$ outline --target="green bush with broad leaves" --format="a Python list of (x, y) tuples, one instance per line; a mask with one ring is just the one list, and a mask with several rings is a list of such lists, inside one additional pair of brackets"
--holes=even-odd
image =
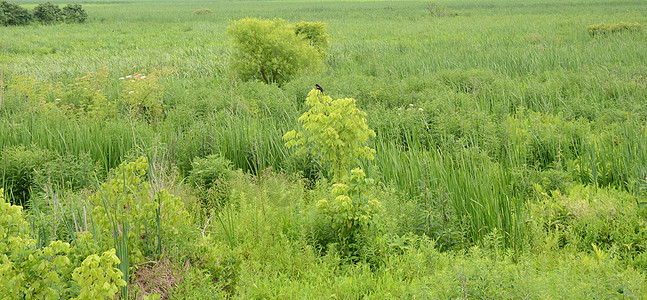
[(110, 249), (99, 256), (95, 254), (89, 256), (82, 262), (81, 266), (75, 269), (72, 274), (72, 278), (78, 283), (81, 288), (78, 295), (75, 299), (83, 300), (86, 299), (113, 299), (117, 293), (120, 286), (125, 286), (126, 282), (122, 279), (123, 273), (114, 267), (121, 263), (115, 253), (115, 249)]
[(4, 191), (0, 188), (0, 283), (0, 294), (6, 299), (58, 299), (69, 298), (77, 293), (72, 283), (81, 287), (77, 299), (113, 299), (119, 286), (124, 286), (126, 282), (120, 281), (121, 272), (113, 267), (119, 262), (112, 249), (104, 253), (98, 263), (94, 263), (96, 255), (91, 255), (84, 261), (80, 267), (74, 269), (73, 261), (69, 258), (84, 252), (76, 247), (61, 241), (53, 241), (47, 246), (41, 249), (37, 247), (37, 241), (30, 237), (30, 226), (24, 219), (21, 207), (7, 204), (3, 197)]
[(333, 176), (333, 182), (342, 182), (352, 168), (358, 164), (358, 158), (364, 158), (370, 160), (374, 158), (375, 150), (365, 145), (370, 137), (375, 137), (375, 132), (367, 127), (366, 120), (366, 114), (356, 107), (356, 100), (351, 98), (338, 99), (333, 101), (331, 97), (325, 95), (318, 90), (312, 89), (306, 100), (306, 105), (310, 108), (298, 120), (302, 125), (303, 131), (298, 132), (294, 130), (286, 133), (283, 138), (288, 148), (296, 147), (298, 156), (308, 153), (319, 154), (323, 164), (331, 164)]
[(7, 26), (18, 26), (27, 25), (31, 23), (32, 19), (32, 14), (26, 9), (16, 4), (4, 1), (0, 1), (0, 21), (2, 25)]
[(46, 2), (38, 5), (34, 8), (32, 13), (35, 20), (42, 24), (49, 25), (59, 23), (63, 21), (63, 15), (62, 11), (59, 6), (50, 2)]
[(234, 50), (230, 60), (232, 71), (239, 78), (243, 80), (260, 80), (266, 83), (273, 83), (282, 84), (298, 73), (319, 69), (323, 59), (323, 47), (327, 45), (328, 37), (322, 25), (290, 25), (287, 21), (280, 19), (268, 20), (253, 18), (245, 18), (233, 22), (227, 29), (227, 33), (232, 39)]
[(66, 23), (84, 23), (87, 19), (87, 12), (83, 9), (81, 5), (77, 4), (69, 4), (62, 9), (63, 18)]
[(361, 247), (359, 239), (362, 232), (370, 227), (373, 222), (374, 217), (381, 211), (382, 205), (371, 191), (374, 186), (373, 180), (366, 178), (365, 174), (361, 168), (356, 168), (351, 171), (351, 174), (346, 183), (337, 183), (332, 186), (329, 199), (322, 199), (317, 202), (317, 212), (323, 216), (325, 221), (332, 230), (334, 234), (333, 240), (328, 242), (334, 242), (338, 244), (343, 254), (348, 257), (356, 256), (359, 249)]

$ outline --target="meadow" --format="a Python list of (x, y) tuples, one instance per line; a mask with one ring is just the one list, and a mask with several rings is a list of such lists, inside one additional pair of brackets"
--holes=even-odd
[[(619, 298), (644, 299), (647, 287), (647, 30), (590, 34), (588, 26), (626, 22), (647, 25), (647, 7), (642, 0), (610, 1), (579, 0), (305, 1), (118, 1), (88, 0), (79, 2), (89, 13), (86, 23), (0, 27), (0, 184), (6, 202), (23, 207), (21, 212), (2, 205), (0, 220), (0, 278), (15, 278), (21, 259), (27, 266), (38, 249), (59, 249), (70, 261), (60, 267), (52, 255), (42, 254), (57, 279), (42, 283), (51, 288), (50, 298), (80, 297), (84, 287), (71, 272), (90, 255), (116, 248), (117, 268), (127, 285), (118, 288), (121, 298), (203, 299), (224, 298), (337, 299), (558, 298), (581, 299)], [(285, 145), (284, 134), (301, 126), (297, 120), (307, 109), (305, 99), (317, 83), (333, 98), (355, 98), (375, 136), (367, 140), (376, 157), (359, 161), (368, 181), (359, 189), (374, 201), (352, 203), (347, 228), (334, 226), (338, 215), (322, 212), (322, 199), (335, 199), (332, 170), (318, 155), (299, 156)], [(226, 30), (232, 21), (247, 17), (323, 22), (332, 41), (322, 69), (297, 75), (281, 85), (238, 80), (228, 65), (233, 46)], [(128, 103), (142, 93), (160, 101), (142, 111)], [(3, 288), (18, 291), (35, 286), (31, 274)], [(29, 9), (41, 2), (15, 1)], [(25, 244), (15, 248), (14, 232)], [(56, 241), (70, 244), (66, 251)], [(15, 297), (37, 297), (26, 292)]]

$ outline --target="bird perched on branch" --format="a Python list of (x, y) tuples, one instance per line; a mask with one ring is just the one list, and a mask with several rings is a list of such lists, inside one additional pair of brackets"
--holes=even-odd
[(315, 88), (321, 92), (322, 94), (324, 93), (323, 89), (320, 85), (316, 84), (315, 87)]

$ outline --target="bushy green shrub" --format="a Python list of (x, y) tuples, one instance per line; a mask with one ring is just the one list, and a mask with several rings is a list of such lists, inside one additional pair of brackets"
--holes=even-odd
[[(298, 73), (317, 69), (321, 63), (323, 58), (320, 49), (310, 44), (323, 42), (323, 36), (318, 33), (313, 36), (313, 40), (309, 40), (304, 35), (297, 35), (294, 28), (283, 19), (267, 20), (252, 18), (246, 18), (233, 22), (227, 29), (228, 35), (232, 37), (234, 51), (230, 60), (232, 70), (241, 80), (261, 80), (266, 83), (283, 83)], [(312, 30), (313, 33), (321, 31)], [(317, 28), (310, 26), (309, 28)]]
[(63, 14), (59, 6), (50, 2), (46, 2), (38, 5), (33, 9), (33, 15), (35, 20), (43, 24), (55, 24), (63, 21)]
[(600, 24), (588, 26), (587, 29), (588, 33), (593, 37), (601, 35), (605, 35), (626, 32), (636, 32), (642, 30), (642, 25), (636, 22), (634, 23), (622, 22), (611, 24)]
[(213, 154), (203, 158), (195, 158), (192, 163), (192, 170), (187, 178), (187, 182), (196, 188), (199, 196), (202, 201), (204, 209), (208, 211), (223, 205), (229, 193), (229, 189), (228, 180), (233, 176), (233, 164), (228, 160), (218, 154)]
[(231, 162), (218, 154), (213, 154), (203, 158), (195, 158), (192, 163), (192, 170), (187, 178), (187, 182), (198, 188), (210, 188), (217, 180), (221, 179), (225, 180), (231, 177), (233, 166)]
[(333, 233), (333, 241), (318, 241), (322, 246), (326, 246), (332, 242), (338, 244), (339, 249), (344, 256), (355, 260), (361, 247), (360, 240), (362, 232), (372, 225), (374, 217), (378, 214), (381, 209), (381, 204), (370, 190), (375, 189), (373, 180), (366, 178), (362, 169), (357, 168), (352, 171), (347, 183), (337, 183), (332, 186), (331, 193), (329, 198), (320, 200), (317, 204), (317, 210), (326, 220), (325, 224), (330, 227)]
[(16, 4), (6, 2), (5, 0), (0, 3), (0, 19), (2, 25), (7, 26), (15, 26), (26, 25), (30, 24), (32, 20), (32, 16), (30, 12), (26, 9)]
[(98, 296), (105, 296), (109, 299), (113, 299), (118, 287), (126, 284), (120, 278), (121, 272), (113, 267), (120, 261), (116, 258), (114, 249), (105, 252), (100, 259), (97, 255), (89, 255), (79, 268), (72, 270), (74, 262), (69, 258), (75, 255), (83, 255), (84, 251), (63, 241), (52, 241), (47, 247), (41, 248), (37, 247), (37, 241), (29, 236), (30, 231), (28, 223), (24, 220), (21, 208), (5, 202), (3, 198), (3, 190), (0, 188), (0, 281), (4, 284), (0, 284), (0, 293), (6, 299), (58, 299), (69, 298), (75, 294), (72, 284), (72, 278), (80, 288), (77, 299), (94, 299)]
[(103, 253), (100, 257), (95, 254), (89, 256), (82, 262), (81, 266), (75, 269), (72, 274), (72, 278), (78, 283), (81, 288), (76, 299), (82, 300), (87, 299), (114, 299), (119, 287), (127, 285), (122, 278), (122, 272), (114, 267), (120, 264), (120, 260), (116, 255), (114, 248)]
[(331, 164), (335, 182), (342, 182), (351, 168), (355, 167), (360, 157), (370, 160), (374, 158), (375, 150), (365, 145), (370, 137), (375, 137), (375, 132), (367, 127), (365, 116), (367, 115), (356, 107), (356, 100), (351, 98), (338, 99), (333, 101), (331, 97), (324, 95), (319, 90), (313, 89), (305, 100), (310, 109), (299, 118), (299, 122), (303, 124), (303, 131), (298, 133), (295, 129), (283, 135), (287, 148), (296, 147), (299, 155), (310, 153), (320, 156), (322, 162)]
[(62, 14), (64, 19), (66, 23), (83, 23), (86, 21), (87, 17), (87, 12), (83, 9), (81, 5), (77, 4), (69, 4), (62, 9)]
[(108, 182), (101, 185), (99, 191), (90, 197), (90, 202), (93, 206), (92, 213), (100, 243), (101, 249), (108, 249), (113, 247), (114, 237), (118, 235), (126, 240), (128, 252), (130, 259), (129, 264), (142, 262), (145, 256), (160, 254), (164, 246), (163, 242), (172, 242), (191, 221), (190, 217), (179, 198), (171, 194), (165, 189), (151, 193), (151, 185), (147, 178), (148, 160), (143, 157), (131, 162), (125, 161), (113, 171)]

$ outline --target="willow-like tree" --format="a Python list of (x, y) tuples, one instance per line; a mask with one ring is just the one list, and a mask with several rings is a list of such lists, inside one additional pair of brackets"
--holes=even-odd
[(260, 80), (266, 83), (275, 83), (280, 84), (288, 80), (296, 74), (308, 71), (313, 71), (319, 68), (325, 56), (325, 51), (329, 44), (329, 38), (325, 29), (325, 24), (321, 23), (302, 22), (295, 24), (290, 24), (282, 19), (267, 20), (254, 18), (246, 18), (233, 22), (227, 29), (227, 33), (231, 37), (234, 50), (230, 59), (230, 65), (234, 74), (242, 80)]

